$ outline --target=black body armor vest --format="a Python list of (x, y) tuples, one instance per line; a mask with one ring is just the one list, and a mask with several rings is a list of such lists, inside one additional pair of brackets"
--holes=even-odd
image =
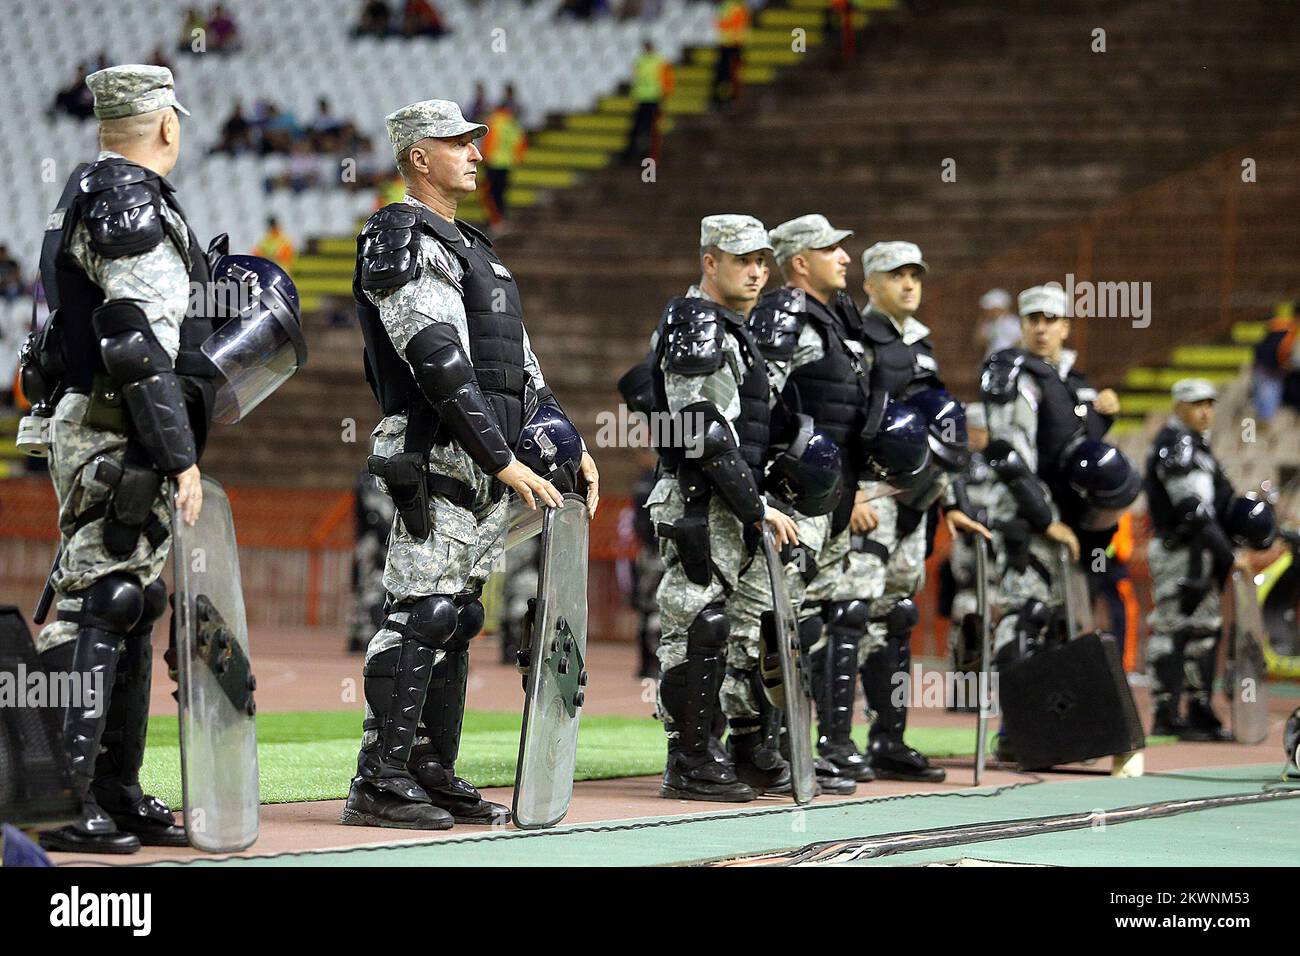
[[(133, 223), (153, 216), (157, 221), (152, 240), (123, 255), (148, 251), (162, 241), (184, 245), (189, 263), (190, 300), (179, 330), (179, 350), (173, 365), (182, 385), (198, 455), (202, 453), (210, 423), (215, 393), (215, 368), (199, 348), (212, 333), (209, 261), (188, 225), (184, 236), (173, 236), (162, 217), (161, 204), (165, 203), (184, 220), (184, 214), (169, 182), (152, 171), (119, 157), (79, 166), (72, 172), (56, 208), (47, 221), (39, 269), (49, 309), (45, 347), (62, 362), (63, 374), (58, 392), (91, 393), (95, 377), (107, 375), (90, 317), (105, 300), (104, 293), (71, 257), (71, 241), (75, 228), (94, 211), (101, 220), (106, 207), (112, 215), (132, 218)], [(121, 210), (121, 194), (136, 205)]]
[[(442, 243), (464, 267), (460, 284), (468, 325), (470, 357), (479, 386), (489, 401), (507, 443), (512, 449), (517, 444), (527, 408), (531, 379), (525, 367), (522, 307), (517, 284), (492, 248), (489, 238), (466, 222), (449, 223), (423, 207), (394, 202), (375, 213), (360, 233), (353, 292), (365, 344), (366, 377), (385, 415), (435, 415), (404, 358), (397, 353), (377, 310), (363, 289), (362, 276), (363, 255), (408, 253), (405, 269), (398, 267), (391, 281), (366, 287), (391, 289), (419, 276), (418, 237), (424, 233)], [(433, 430), (433, 444), (446, 444), (451, 438), (440, 429)]]
[(861, 319), (861, 338), (865, 345), (872, 350), (874, 358), (871, 370), (871, 387), (873, 392), (882, 391), (896, 399), (905, 398), (912, 392), (928, 388), (943, 389), (943, 384), (938, 376), (932, 341), (928, 337), (908, 345), (888, 317), (872, 308)]
[(1147, 462), (1145, 476), (1145, 487), (1152, 524), (1156, 534), (1162, 537), (1174, 537), (1184, 519), (1174, 508), (1179, 503), (1171, 499), (1157, 468), (1161, 450), (1171, 448), (1189, 433), (1195, 450), (1193, 460), (1195, 470), (1211, 470), (1214, 487), (1214, 505), (1216, 519), (1222, 520), (1235, 496), (1233, 487), (1202, 436), (1167, 425), (1157, 435)]

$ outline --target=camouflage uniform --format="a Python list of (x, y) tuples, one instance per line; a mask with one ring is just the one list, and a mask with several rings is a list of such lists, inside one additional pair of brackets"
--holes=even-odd
[(388, 538), (395, 514), (395, 509), (391, 499), (383, 490), (376, 479), (367, 472), (362, 472), (355, 487), (357, 524), (353, 555), (352, 600), (348, 622), (349, 649), (362, 652), (382, 620), (386, 594), (383, 584)]

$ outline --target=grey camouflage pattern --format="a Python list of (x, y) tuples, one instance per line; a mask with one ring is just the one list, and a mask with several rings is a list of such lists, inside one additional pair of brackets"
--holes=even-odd
[(432, 99), (414, 103), (388, 114), (385, 119), (386, 128), (395, 156), (399, 156), (406, 149), (420, 140), (427, 138), (454, 138), (472, 130), (476, 133), (475, 139), (488, 134), (488, 126), (466, 121), (458, 104), (448, 100)]
[[(876, 499), (873, 504), (879, 518), (879, 525), (866, 537), (881, 544), (888, 550), (889, 558), (883, 569), (883, 588), (870, 602), (870, 621), (867, 628), (865, 638), (859, 649), (859, 664), (863, 662), (869, 653), (884, 644), (887, 628), (881, 619), (898, 600), (913, 597), (922, 590), (925, 580), (925, 560), (927, 521), (924, 517), (910, 533), (900, 537), (898, 526), (900, 504), (895, 496)], [(879, 560), (869, 555), (854, 553), (850, 558), (859, 557), (866, 558), (876, 565), (880, 564)]]
[(716, 247), (734, 255), (744, 255), (755, 251), (772, 249), (766, 229), (761, 221), (751, 216), (735, 214), (721, 214), (704, 217), (701, 221), (700, 248)]
[(148, 113), (172, 106), (185, 116), (190, 114), (176, 99), (172, 72), (168, 67), (142, 64), (129, 64), (111, 67), (91, 73), (84, 80), (94, 96), (94, 113), (98, 119), (107, 120)]

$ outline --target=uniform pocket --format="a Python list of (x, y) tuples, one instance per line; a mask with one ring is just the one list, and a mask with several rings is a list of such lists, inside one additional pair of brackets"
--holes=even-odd
[(460, 508), (440, 497), (435, 496), (431, 501), (431, 513), (433, 534), (453, 540), (463, 544), (472, 544), (476, 538), (477, 526), (472, 513), (465, 509)]

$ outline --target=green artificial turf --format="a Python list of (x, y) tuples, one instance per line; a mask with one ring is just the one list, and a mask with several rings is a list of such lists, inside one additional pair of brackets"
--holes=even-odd
[[(359, 710), (259, 713), (257, 719), (262, 803), (282, 803), (345, 798), (354, 771), (363, 718)], [(582, 716), (576, 774), (578, 781), (658, 774), (664, 769), (665, 745), (661, 725), (650, 717)], [(471, 710), (466, 712), (457, 773), (481, 787), (510, 786), (514, 781), (521, 717), (519, 713)], [(182, 806), (177, 717), (157, 716), (150, 719), (149, 744), (141, 777), (145, 789), (176, 809)], [(975, 738), (970, 728), (913, 727), (907, 730), (907, 743), (934, 758), (972, 756)], [(859, 726), (856, 735), (860, 747), (865, 745), (866, 728)]]

